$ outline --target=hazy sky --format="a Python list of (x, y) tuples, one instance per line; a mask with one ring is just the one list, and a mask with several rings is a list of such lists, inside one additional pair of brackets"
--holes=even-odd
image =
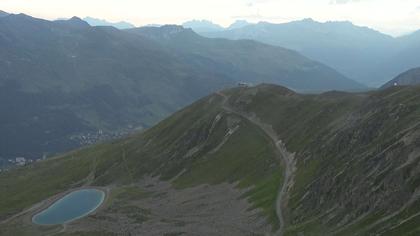
[(392, 35), (398, 35), (420, 29), (420, 0), (0, 0), (0, 9), (13, 13), (24, 13), (42, 18), (53, 19), (64, 17), (70, 17), (75, 15), (81, 17), (90, 16), (115, 21), (126, 20), (138, 26), (154, 23), (162, 24), (169, 23), (178, 24), (191, 19), (207, 19), (225, 26), (238, 19), (245, 19), (252, 22), (262, 21), (277, 22), (285, 22), (307, 18), (312, 18), (319, 21), (338, 20), (348, 20), (358, 25), (364, 25)]

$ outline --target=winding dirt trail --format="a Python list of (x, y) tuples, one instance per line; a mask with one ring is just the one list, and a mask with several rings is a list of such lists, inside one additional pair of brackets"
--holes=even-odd
[(286, 207), (286, 202), (285, 202), (289, 188), (292, 183), (292, 175), (295, 169), (294, 154), (288, 152), (285, 146), (278, 136), (274, 130), (271, 125), (266, 124), (262, 122), (255, 116), (250, 115), (236, 110), (229, 106), (228, 101), (229, 97), (221, 92), (216, 93), (222, 97), (223, 97), (222, 108), (226, 111), (238, 115), (247, 120), (261, 129), (272, 141), (278, 152), (278, 157), (279, 161), (283, 163), (285, 168), (283, 184), (279, 188), (276, 203), (276, 212), (279, 222), (279, 230), (274, 234), (280, 236), (284, 234), (285, 224), (284, 208)]

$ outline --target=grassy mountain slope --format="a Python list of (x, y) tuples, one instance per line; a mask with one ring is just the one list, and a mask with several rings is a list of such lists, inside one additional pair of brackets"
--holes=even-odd
[[(94, 215), (66, 226), (64, 234), (83, 232), (115, 233), (120, 231), (161, 235), (165, 233), (217, 234), (214, 229), (232, 235), (252, 235), (280, 229), (287, 235), (417, 235), (419, 228), (419, 167), (420, 153), (418, 148), (420, 137), (419, 87), (401, 87), (367, 93), (330, 92), (319, 95), (301, 95), (282, 87), (271, 85), (261, 85), (256, 87), (231, 89), (205, 98), (177, 113), (145, 132), (119, 141), (94, 146), (16, 170), (0, 174), (0, 187), (9, 190), (0, 192), (0, 216), (7, 221), (0, 226), (1, 233), (48, 232), (60, 231), (61, 227), (51, 228), (37, 227), (28, 223), (35, 207), (12, 219), (11, 216), (51, 196), (72, 188), (89, 185), (105, 187), (110, 193), (106, 205)], [(273, 141), (256, 121), (273, 130), (293, 157), (293, 166), (285, 166), (279, 159)], [(280, 188), (284, 183), (288, 187), (280, 205), (285, 225), (279, 226), (276, 206)], [(223, 202), (230, 202), (221, 211), (217, 211)], [(182, 212), (177, 215), (159, 213), (175, 211)], [(292, 173), (289, 179), (283, 178), (286, 171)], [(230, 190), (219, 191), (228, 184)], [(233, 221), (240, 218), (243, 224)], [(228, 195), (230, 200), (220, 200)], [(168, 206), (169, 201), (177, 204)], [(205, 209), (206, 215), (199, 209)], [(187, 195), (192, 197), (185, 201)]]
[[(95, 146), (71, 153), (57, 159), (53, 159), (1, 175), (1, 188), (10, 190), (0, 192), (0, 199), (4, 199), (0, 206), (1, 218), (5, 219), (18, 212), (52, 195), (69, 189), (86, 185), (104, 186), (111, 189), (111, 197), (129, 189), (134, 198), (139, 197), (135, 195), (149, 190), (147, 186), (139, 184), (144, 176), (159, 176), (162, 181), (170, 181), (172, 188), (177, 191), (209, 183), (211, 189), (223, 183), (230, 183), (241, 192), (236, 201), (245, 198), (251, 203), (242, 210), (246, 212), (255, 212), (251, 214), (262, 222), (263, 231), (278, 228), (274, 206), (278, 188), (281, 184), (282, 175), (281, 167), (272, 149), (272, 144), (263, 132), (242, 118), (224, 111), (220, 106), (221, 100), (220, 96), (213, 96), (203, 100), (163, 121), (158, 125), (142, 134), (134, 135), (124, 140)], [(25, 230), (36, 233), (44, 229), (32, 226), (16, 229), (15, 225), (22, 221), (21, 217), (0, 226), (0, 233), (25, 234)], [(105, 211), (123, 211), (119, 207), (113, 208), (118, 201), (118, 197), (112, 197), (110, 207)], [(130, 227), (135, 226), (132, 232), (139, 232), (136, 228), (141, 228), (141, 222), (133, 221)], [(99, 218), (94, 225), (113, 221)], [(188, 230), (189, 221), (183, 223)], [(119, 216), (115, 212), (111, 217)], [(171, 220), (180, 220), (180, 216)], [(229, 205), (224, 208), (228, 212)], [(223, 192), (218, 195), (229, 194)], [(195, 215), (196, 220), (201, 218)]]
[(419, 151), (416, 147), (419, 139), (419, 125), (420, 114), (417, 108), (419, 104), (419, 87), (401, 88), (365, 94), (328, 93), (318, 96), (282, 95), (274, 89), (251, 96), (243, 96), (240, 92), (234, 102), (244, 110), (254, 113), (265, 122), (271, 124), (285, 143), (288, 150), (295, 153), (296, 167), (287, 205), (288, 223), (287, 232), (291, 235), (302, 233), (309, 235), (335, 234), (340, 235), (367, 235), (379, 233), (387, 235), (397, 235), (403, 233), (416, 232), (417, 212), (418, 166)]

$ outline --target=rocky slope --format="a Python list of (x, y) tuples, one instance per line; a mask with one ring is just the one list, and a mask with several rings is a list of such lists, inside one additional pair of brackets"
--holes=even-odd
[(388, 88), (394, 86), (405, 86), (416, 85), (420, 84), (420, 68), (416, 68), (409, 70), (401, 74), (392, 80), (383, 85), (382, 88)]
[[(182, 110), (143, 133), (118, 141), (97, 145), (23, 168), (0, 174), (0, 188), (9, 190), (0, 192), (0, 216), (3, 222), (0, 226), (0, 233), (18, 235), (37, 235), (59, 232), (63, 235), (97, 234), (101, 235), (122, 233), (159, 235), (168, 234), (204, 235), (255, 235), (275, 232), (290, 235), (417, 235), (419, 231), (419, 190), (420, 132), (420, 87), (397, 87), (375, 92), (363, 93), (330, 92), (319, 95), (301, 95), (283, 87), (271, 85), (261, 85), (256, 87), (231, 89), (207, 97)], [(62, 227), (38, 227), (30, 224), (30, 216), (49, 198), (61, 192), (83, 186), (101, 186), (109, 190), (107, 204), (95, 214)]]

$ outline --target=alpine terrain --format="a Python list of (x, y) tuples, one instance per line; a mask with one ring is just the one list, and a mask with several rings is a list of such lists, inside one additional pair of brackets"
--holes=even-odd
[[(0, 13), (0, 128), (0, 160), (21, 157), (36, 159), (90, 144), (123, 136), (133, 131), (150, 127), (165, 117), (198, 99), (220, 89), (236, 86), (239, 82), (255, 84), (265, 82), (280, 84), (302, 91), (323, 91), (332, 89), (347, 90), (358, 90), (364, 87), (322, 64), (308, 59), (294, 51), (250, 41), (239, 41), (207, 39), (181, 27), (168, 26), (150, 29), (119, 30), (113, 27), (103, 26), (93, 27), (76, 16), (68, 20), (49, 21), (22, 14), (12, 14)], [(173, 38), (170, 44), (164, 40)]]
[[(123, 139), (95, 145), (0, 174), (0, 192), (0, 235), (271, 235), (418, 235), (420, 231), (419, 165), (420, 157), (420, 87), (394, 87), (378, 91), (361, 93), (328, 92), (317, 95), (301, 94), (277, 85), (262, 84), (257, 86), (228, 89), (207, 96), (167, 118), (145, 132), (137, 133)], [(105, 202), (91, 215), (63, 225), (39, 226), (31, 223), (32, 216), (69, 191), (92, 186), (106, 192)]]

